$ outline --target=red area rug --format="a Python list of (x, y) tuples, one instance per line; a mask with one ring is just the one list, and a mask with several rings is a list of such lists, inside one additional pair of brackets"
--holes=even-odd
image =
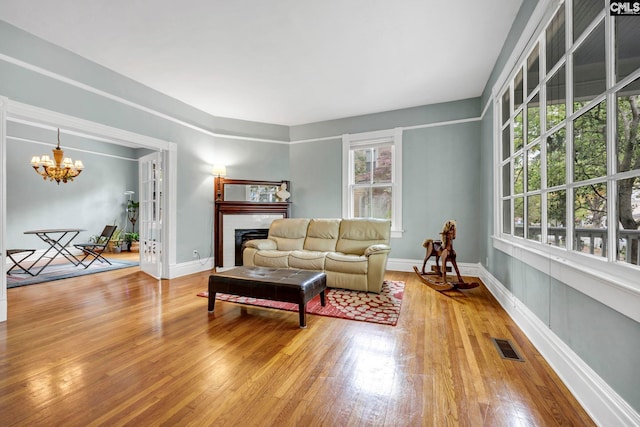
[[(405, 283), (400, 281), (385, 281), (380, 294), (338, 289), (328, 289), (325, 293), (326, 304), (323, 308), (320, 303), (320, 296), (317, 296), (307, 304), (307, 313), (317, 315), (354, 320), (390, 325), (395, 326), (399, 318)], [(293, 311), (298, 311), (298, 304), (275, 301), (232, 295), (217, 292), (216, 299), (218, 300), (250, 305)], [(208, 297), (208, 292), (202, 292), (197, 295), (203, 297)]]

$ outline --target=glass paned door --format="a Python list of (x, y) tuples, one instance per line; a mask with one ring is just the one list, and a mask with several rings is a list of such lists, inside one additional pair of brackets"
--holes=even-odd
[(139, 179), (140, 201), (139, 211), (140, 231), (140, 266), (142, 271), (156, 278), (160, 278), (162, 271), (162, 201), (164, 189), (163, 181), (162, 152), (156, 152), (139, 159)]

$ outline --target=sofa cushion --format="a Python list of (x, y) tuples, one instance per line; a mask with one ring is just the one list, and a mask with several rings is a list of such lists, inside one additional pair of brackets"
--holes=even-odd
[(288, 259), (290, 251), (271, 250), (263, 250), (256, 252), (254, 257), (254, 261), (255, 265), (267, 267), (278, 268), (289, 268)]
[(368, 259), (366, 256), (350, 255), (338, 253), (328, 253), (325, 260), (325, 270), (330, 271), (352, 274), (362, 274), (366, 275), (368, 268)]
[(331, 251), (335, 251), (339, 233), (340, 225), (340, 219), (311, 219), (308, 227), (307, 234), (304, 244), (304, 249), (311, 251), (321, 251), (326, 252)]
[(309, 270), (316, 270), (320, 271), (324, 270), (325, 264), (325, 259), (327, 252), (313, 251), (301, 250), (303, 251), (291, 251), (289, 257), (289, 267), (293, 268)]
[(269, 231), (268, 238), (276, 241), (278, 250), (284, 251), (301, 250), (303, 247), (310, 219), (304, 218), (286, 218), (282, 219), (277, 219), (272, 222)]
[(388, 244), (390, 236), (390, 220), (360, 219), (343, 219), (340, 224), (339, 238), (336, 247), (336, 251), (348, 254), (363, 255), (368, 247), (375, 244)]

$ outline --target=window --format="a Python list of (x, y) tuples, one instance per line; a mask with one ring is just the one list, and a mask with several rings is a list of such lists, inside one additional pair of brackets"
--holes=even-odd
[(402, 129), (398, 129), (345, 135), (343, 137), (343, 178), (345, 183), (343, 197), (343, 217), (348, 218), (373, 218), (390, 219), (392, 223), (392, 237), (401, 237), (402, 227), (401, 173), (402, 145)]
[[(498, 190), (495, 201), (496, 225), (501, 237), (526, 245), (545, 245), (564, 252), (575, 261), (597, 259), (611, 265), (623, 265), (637, 269), (640, 264), (640, 46), (640, 28), (637, 17), (610, 16), (604, 2), (591, 0), (565, 0), (534, 39), (494, 100), (497, 116), (495, 169)], [(606, 46), (616, 47), (609, 53)], [(565, 21), (565, 15), (574, 19)], [(523, 69), (525, 79), (523, 92)]]

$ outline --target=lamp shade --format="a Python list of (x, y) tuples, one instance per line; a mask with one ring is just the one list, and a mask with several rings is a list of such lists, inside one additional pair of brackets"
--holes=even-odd
[(226, 166), (224, 165), (213, 165), (212, 172), (213, 175), (221, 177), (226, 176)]

